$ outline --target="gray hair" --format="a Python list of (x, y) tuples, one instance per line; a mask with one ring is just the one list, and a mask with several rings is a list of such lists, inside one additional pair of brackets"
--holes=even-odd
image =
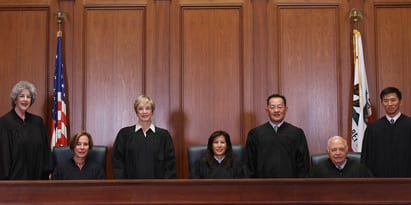
[(30, 93), (31, 97), (31, 101), (30, 106), (34, 103), (37, 95), (37, 92), (35, 87), (34, 84), (31, 83), (27, 81), (20, 81), (14, 85), (10, 94), (11, 99), (11, 103), (12, 107), (15, 107), (16, 104), (15, 101), (18, 96), (22, 91), (22, 90), (27, 89)]
[(329, 149), (331, 142), (335, 141), (336, 140), (340, 140), (342, 141), (344, 145), (346, 150), (348, 150), (348, 144), (346, 139), (340, 136), (332, 136), (334, 137), (330, 137), (327, 142), (327, 152), (331, 151)]

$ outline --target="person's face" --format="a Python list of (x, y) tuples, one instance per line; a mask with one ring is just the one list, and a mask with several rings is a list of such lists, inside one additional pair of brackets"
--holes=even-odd
[(225, 155), (227, 148), (226, 140), (225, 139), (223, 135), (221, 135), (217, 137), (213, 140), (213, 152), (216, 157), (221, 157)]
[(138, 105), (137, 110), (137, 116), (139, 120), (139, 122), (151, 122), (151, 119), (153, 114), (151, 105), (148, 103), (146, 104), (142, 104)]
[(89, 140), (87, 136), (83, 135), (81, 135), (75, 147), (74, 148), (74, 153), (75, 157), (80, 158), (85, 158), (87, 155), (89, 151)]
[(15, 100), (16, 108), (17, 109), (24, 112), (28, 110), (29, 109), (31, 105), (32, 97), (28, 89), (23, 89), (17, 96)]
[(340, 139), (335, 139), (337, 140), (332, 140), (328, 146), (328, 153), (329, 157), (334, 164), (339, 166), (340, 165), (345, 161), (348, 151), (348, 146), (344, 141)]
[(269, 100), (269, 103), (266, 109), (268, 115), (271, 122), (277, 124), (284, 120), (287, 110), (288, 109), (287, 106), (285, 106), (283, 99), (279, 97), (274, 97)]
[(399, 113), (400, 112), (400, 108), (401, 102), (396, 93), (390, 93), (386, 95), (384, 95), (382, 100), (382, 104), (385, 110), (386, 114), (392, 117)]

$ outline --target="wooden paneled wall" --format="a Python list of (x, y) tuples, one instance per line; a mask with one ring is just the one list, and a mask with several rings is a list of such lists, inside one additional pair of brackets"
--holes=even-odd
[(0, 95), (0, 114), (10, 111), (9, 92), (16, 81), (23, 79), (31, 81), (37, 86), (39, 96), (31, 111), (42, 116), (49, 127), (53, 83), (54, 61), (56, 42), (56, 20), (53, 13), (59, 9), (67, 13), (63, 26), (64, 32), (64, 59), (68, 105), (70, 134), (82, 129), (89, 131), (94, 137), (95, 143), (111, 147), (118, 131), (122, 127), (134, 124), (137, 120), (133, 108), (133, 101), (139, 94), (146, 94), (152, 97), (156, 104), (154, 122), (159, 126), (171, 130), (176, 150), (178, 177), (185, 179), (188, 175), (186, 150), (189, 145), (206, 144), (209, 135), (213, 130), (222, 129), (230, 132), (233, 143), (244, 145), (248, 130), (268, 120), (264, 110), (267, 96), (278, 91), (286, 96), (289, 109), (286, 120), (304, 129), (312, 154), (325, 151), (327, 137), (334, 135), (350, 136), (353, 68), (352, 49), (352, 22), (347, 13), (354, 7), (364, 12), (365, 18), (360, 20), (359, 28), (362, 32), (366, 65), (375, 118), (384, 114), (379, 101), (379, 91), (386, 86), (398, 86), (403, 92), (403, 112), (411, 116), (411, 70), (411, 19), (411, 0), (388, 1), (286, 0), (78, 0), (45, 1), (41, 0), (20, 1), (0, 0)]

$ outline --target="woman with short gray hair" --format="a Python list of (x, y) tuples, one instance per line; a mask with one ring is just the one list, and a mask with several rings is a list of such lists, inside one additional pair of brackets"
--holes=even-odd
[(0, 180), (32, 180), (49, 179), (49, 175), (52, 169), (50, 157), (50, 150), (49, 141), (43, 119), (41, 117), (28, 112), (28, 110), (35, 101), (37, 94), (35, 86), (31, 83), (27, 81), (20, 81), (14, 85), (10, 94), (12, 109), (0, 118)]

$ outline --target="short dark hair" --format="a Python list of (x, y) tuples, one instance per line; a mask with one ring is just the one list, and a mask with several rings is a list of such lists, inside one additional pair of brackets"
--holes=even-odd
[(380, 99), (383, 100), (383, 97), (386, 95), (393, 93), (395, 93), (399, 99), (400, 100), (402, 99), (402, 95), (399, 89), (395, 87), (387, 87), (383, 89), (380, 94)]
[(275, 94), (273, 94), (268, 97), (266, 101), (267, 107), (269, 104), (269, 102), (271, 98), (281, 98), (283, 101), (285, 106), (287, 105), (286, 100), (286, 98), (284, 96), (277, 93)]
[(92, 150), (93, 146), (93, 141), (92, 137), (88, 132), (84, 131), (81, 131), (77, 132), (74, 136), (70, 138), (69, 145), (71, 150), (75, 150), (74, 149), (78, 142), (80, 137), (82, 136), (86, 136), (89, 140), (89, 150)]

